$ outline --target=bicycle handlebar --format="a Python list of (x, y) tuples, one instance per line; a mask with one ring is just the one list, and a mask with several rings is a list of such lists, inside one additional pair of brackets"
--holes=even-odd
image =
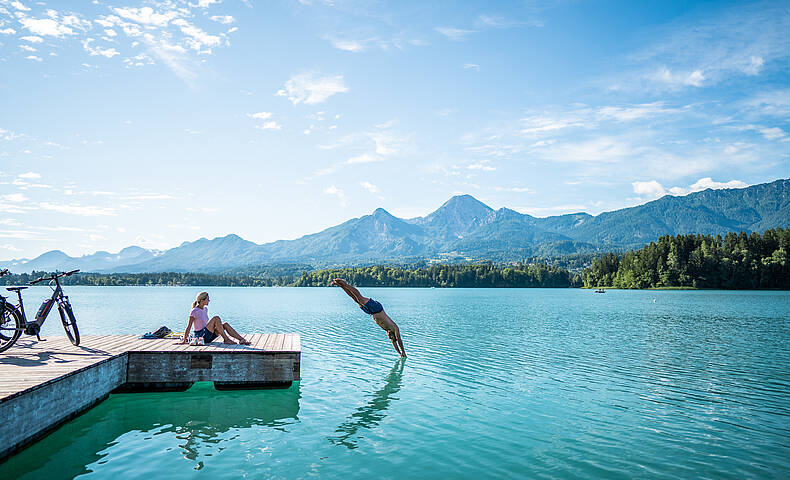
[(40, 282), (47, 280), (54, 280), (57, 278), (65, 276), (70, 276), (81, 271), (78, 269), (67, 272), (55, 273), (56, 274), (46, 277), (42, 277), (36, 280), (28, 282), (30, 286)]

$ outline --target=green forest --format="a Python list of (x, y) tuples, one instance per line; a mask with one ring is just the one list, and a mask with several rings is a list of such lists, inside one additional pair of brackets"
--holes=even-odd
[(788, 256), (790, 249), (790, 229), (779, 228), (765, 231), (762, 235), (755, 233), (729, 233), (724, 236), (691, 235), (664, 236), (637, 250), (633, 250), (619, 256), (611, 253), (599, 257), (582, 273), (584, 286), (589, 288), (598, 287), (626, 288), (631, 289), (684, 287), (726, 289), (790, 289), (790, 264)]
[(487, 288), (505, 287), (516, 288), (541, 287), (568, 287), (581, 285), (581, 276), (572, 274), (567, 269), (541, 264), (522, 264), (499, 266), (491, 263), (454, 265), (445, 264), (413, 269), (378, 266), (351, 268), (327, 269), (305, 273), (293, 284), (300, 287), (313, 286), (328, 286), (333, 278), (340, 277), (355, 285), (369, 287), (464, 287)]
[[(366, 287), (425, 287), (524, 288), (536, 287), (553, 288), (581, 287), (594, 288), (602, 287), (636, 289), (649, 288), (780, 289), (790, 289), (790, 229), (777, 228), (760, 233), (729, 233), (724, 236), (696, 235), (663, 236), (642, 248), (619, 254), (610, 253), (595, 257), (588, 254), (553, 260), (550, 265), (532, 257), (525, 263), (485, 263), (402, 266), (373, 266), (324, 269), (293, 274), (274, 275), (270, 272), (251, 272), (243, 274), (169, 273), (113, 274), (82, 273), (60, 279), (64, 285), (129, 286), (295, 286), (299, 287), (328, 286), (333, 278), (340, 277), (355, 285)], [(0, 278), (0, 285), (24, 285), (47, 274), (41, 271), (28, 274), (14, 274)]]
[[(167, 272), (163, 273), (140, 273), (136, 274), (126, 273), (101, 274), (93, 273), (80, 273), (67, 277), (61, 277), (59, 280), (62, 285), (119, 286), (256, 286), (254, 287), (280, 285), (292, 282), (291, 278), (258, 277), (245, 275), (220, 275), (197, 273), (184, 273)], [(0, 278), (0, 285), (25, 285), (29, 282), (50, 274), (46, 272), (35, 272), (30, 273), (12, 274)]]

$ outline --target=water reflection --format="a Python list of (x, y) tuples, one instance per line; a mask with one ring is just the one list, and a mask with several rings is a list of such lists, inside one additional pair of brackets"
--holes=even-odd
[[(176, 449), (199, 470), (211, 458), (212, 454), (223, 450), (234, 437), (229, 430), (256, 427), (281, 428), (296, 421), (299, 410), (300, 391), (298, 381), (288, 389), (274, 390), (217, 392), (210, 382), (196, 384), (186, 392), (115, 394), (83, 415), (73, 420), (32, 446), (9, 458), (5, 464), (0, 465), (0, 478), (72, 478), (81, 474), (99, 471), (105, 463), (136, 453), (128, 449), (136, 449), (143, 453), (153, 445), (158, 449), (162, 447), (162, 440), (169, 436), (175, 438), (165, 450), (170, 451)], [(38, 452), (46, 451), (48, 455), (42, 456)], [(158, 440), (150, 442), (155, 436)]]
[(391, 396), (401, 389), (403, 368), (405, 364), (405, 359), (401, 358), (395, 364), (387, 376), (385, 386), (371, 395), (368, 402), (349, 415), (348, 420), (339, 426), (335, 432), (341, 435), (334, 437), (330, 437), (329, 441), (335, 444), (343, 445), (350, 449), (358, 448), (356, 437), (360, 428), (369, 429), (375, 428), (386, 415), (386, 411), (391, 401)]

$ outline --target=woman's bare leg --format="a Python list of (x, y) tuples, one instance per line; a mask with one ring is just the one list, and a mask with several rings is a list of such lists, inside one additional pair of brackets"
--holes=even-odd
[(219, 335), (223, 337), (223, 342), (227, 344), (236, 344), (228, 336), (225, 332), (222, 321), (219, 316), (214, 316), (207, 325), (207, 328), (214, 333)]
[(231, 336), (239, 340), (239, 343), (243, 345), (248, 345), (251, 343), (244, 338), (244, 337), (239, 334), (226, 322), (224, 323), (223, 324), (224, 330)]

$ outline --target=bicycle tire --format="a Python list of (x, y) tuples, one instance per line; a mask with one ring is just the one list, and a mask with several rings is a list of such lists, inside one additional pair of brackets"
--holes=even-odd
[[(24, 327), (24, 322), (19, 312), (10, 303), (5, 303), (5, 307), (1, 313), (3, 318), (0, 318), (0, 352), (3, 352), (13, 346), (20, 336)], [(10, 333), (12, 323), (13, 323), (14, 333), (10, 335), (6, 335), (6, 333)]]
[(78, 346), (80, 342), (80, 336), (76, 321), (71, 305), (66, 301), (58, 303), (58, 309), (64, 329), (69, 339), (73, 345)]

